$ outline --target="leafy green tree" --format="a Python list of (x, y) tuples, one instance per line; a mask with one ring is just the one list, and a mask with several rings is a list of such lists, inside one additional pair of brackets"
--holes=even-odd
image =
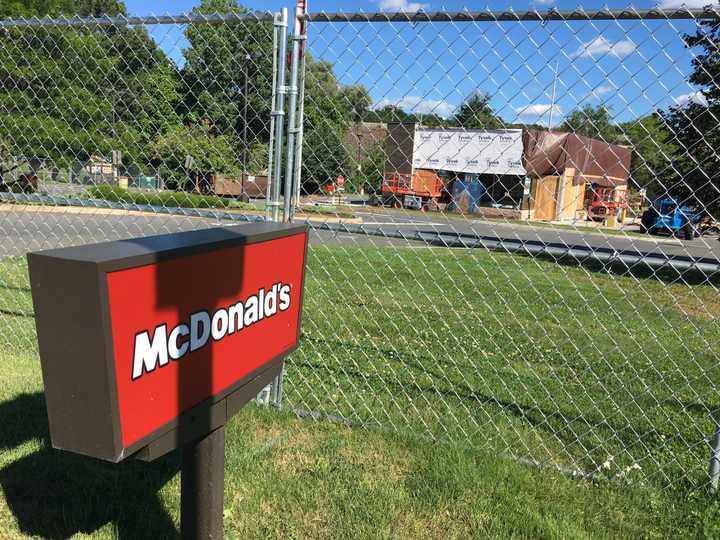
[[(236, 159), (232, 140), (229, 136), (212, 134), (209, 127), (199, 125), (178, 127), (159, 139), (152, 145), (149, 157), (151, 166), (164, 178), (167, 186), (172, 188), (184, 187), (190, 172), (227, 174), (239, 177), (241, 166), (240, 162)], [(192, 171), (188, 171), (185, 167), (186, 156), (192, 157)]]
[[(178, 96), (176, 74), (166, 57), (144, 30), (114, 27), (74, 28), (11, 28), (0, 35), (0, 136), (6, 155), (16, 160), (40, 159), (55, 166), (66, 166), (75, 160), (84, 160), (95, 153), (109, 157), (110, 150), (122, 150), (125, 164), (144, 161), (147, 146), (157, 137), (180, 122), (175, 111)], [(87, 0), (78, 2), (49, 0), (4, 5), (5, 14), (20, 16), (125, 14), (124, 4), (109, 0)]]
[[(315, 61), (309, 54), (306, 59), (305, 106), (302, 175), (302, 189), (308, 193), (314, 191), (339, 175), (348, 176), (352, 169), (353, 165), (344, 141), (345, 134), (356, 117), (357, 110), (352, 106), (352, 101), (348, 99), (347, 87), (339, 85), (333, 72), (332, 64), (325, 61)], [(358, 92), (356, 87), (351, 87), (350, 93), (357, 100)], [(360, 100), (361, 103), (369, 104), (369, 98)]]
[[(185, 33), (190, 45), (184, 52), (186, 61), (182, 71), (185, 93), (181, 110), (187, 122), (196, 123), (208, 117), (218, 133), (225, 135), (242, 134), (245, 121), (247, 126), (248, 141), (237, 140), (237, 144), (250, 146), (253, 141), (267, 142), (269, 138), (269, 122), (271, 106), (272, 78), (272, 23), (267, 21), (255, 21), (249, 20), (240, 25), (188, 25)], [(192, 11), (197, 14), (228, 13), (246, 13), (246, 9), (238, 4), (236, 0), (202, 0)]]
[(268, 165), (268, 144), (255, 142), (252, 146), (249, 151), (247, 168), (249, 173), (257, 175), (266, 170)]
[(339, 105), (346, 109), (346, 117), (352, 122), (360, 122), (366, 113), (372, 102), (367, 89), (361, 85), (351, 85), (347, 86), (341, 86), (338, 91)]
[(683, 201), (706, 208), (717, 217), (720, 208), (720, 119), (720, 21), (703, 21), (695, 35), (686, 37), (686, 46), (701, 49), (693, 60), (693, 72), (688, 81), (700, 86), (702, 99), (689, 100), (686, 105), (671, 108), (665, 117), (678, 147), (678, 159), (674, 161), (673, 165), (678, 174), (667, 182), (667, 190), (669, 194)]
[(504, 122), (495, 112), (490, 103), (490, 96), (484, 93), (476, 92), (466, 98), (452, 117), (452, 124), (459, 127), (463, 127), (467, 129), (495, 129), (504, 127)]
[(126, 15), (126, 10), (123, 2), (116, 0), (3, 0), (0, 4), (0, 18), (37, 17), (67, 15), (93, 16), (110, 15), (108, 16)]
[(620, 124), (619, 128), (622, 133), (623, 143), (628, 145), (632, 148), (631, 167), (631, 182), (633, 187), (646, 189), (650, 198), (661, 196), (665, 191), (665, 185), (669, 177), (674, 174), (674, 162), (678, 156), (678, 148), (672, 141), (671, 134), (666, 123), (661, 114), (655, 113), (632, 121)]
[(586, 105), (581, 108), (573, 111), (567, 115), (563, 123), (560, 127), (560, 130), (581, 135), (613, 144), (621, 140), (620, 131), (616, 125), (612, 123), (612, 119), (609, 110), (603, 106), (598, 106)]
[(406, 112), (406, 111), (399, 107), (394, 105), (389, 104), (381, 107), (369, 110), (363, 115), (363, 120), (367, 122), (384, 123), (407, 121), (416, 121), (415, 116)]
[(383, 177), (385, 160), (384, 145), (384, 141), (378, 141), (366, 154), (364, 158), (360, 163), (356, 174), (351, 175), (350, 182), (348, 189), (349, 192), (359, 192), (362, 187), (367, 193), (380, 193)]

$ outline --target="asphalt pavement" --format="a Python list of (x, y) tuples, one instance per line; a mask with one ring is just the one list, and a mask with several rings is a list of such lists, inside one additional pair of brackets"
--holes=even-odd
[[(396, 246), (407, 247), (425, 245), (420, 241), (393, 237), (383, 238), (384, 233), (397, 236), (398, 231), (410, 237), (418, 232), (463, 234), (481, 237), (570, 246), (580, 246), (593, 249), (601, 248), (669, 256), (688, 256), (720, 260), (720, 243), (717, 237), (705, 237), (689, 241), (666, 237), (609, 234), (601, 231), (590, 231), (527, 225), (518, 223), (446, 218), (442, 214), (396, 213), (369, 210), (360, 212), (348, 227), (354, 230), (361, 228), (369, 234), (360, 234), (344, 231), (335, 219), (326, 219), (335, 230), (322, 230), (323, 218), (312, 222), (311, 242), (316, 244)], [(26, 206), (6, 206), (0, 210), (0, 233), (3, 239), (0, 256), (20, 255), (29, 251), (210, 227), (234, 225), (233, 222), (208, 218), (97, 211), (86, 209), (82, 212), (74, 208), (36, 209)]]

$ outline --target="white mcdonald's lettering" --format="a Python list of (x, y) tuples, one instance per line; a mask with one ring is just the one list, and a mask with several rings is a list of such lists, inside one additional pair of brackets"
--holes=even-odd
[(136, 380), (142, 376), (168, 364), (170, 360), (179, 360), (190, 352), (194, 352), (206, 346), (210, 339), (219, 341), (262, 320), (289, 309), (291, 301), (290, 284), (276, 283), (268, 290), (261, 288), (258, 293), (250, 296), (246, 300), (215, 310), (212, 314), (204, 310), (191, 313), (189, 322), (176, 325), (169, 333), (166, 323), (156, 326), (151, 336), (147, 329), (135, 334), (132, 374), (132, 379)]

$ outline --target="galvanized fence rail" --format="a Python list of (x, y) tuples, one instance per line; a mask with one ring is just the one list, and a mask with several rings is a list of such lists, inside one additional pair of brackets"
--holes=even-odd
[(307, 220), (312, 230), (301, 348), (288, 358), (285, 375), (264, 399), (312, 418), (325, 418), (458, 443), (584, 476), (603, 476), (624, 481), (695, 489), (718, 480), (718, 295), (720, 247), (714, 226), (720, 204), (720, 64), (720, 15), (717, 9), (360, 13), (306, 13), (301, 1), (293, 13), (202, 13), (152, 17), (102, 16), (0, 20), (0, 226), (4, 239), (0, 269), (0, 362), (37, 355), (23, 252), (42, 248), (255, 220)]

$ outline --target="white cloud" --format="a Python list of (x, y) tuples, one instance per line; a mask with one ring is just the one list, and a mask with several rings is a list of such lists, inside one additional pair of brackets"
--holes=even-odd
[(423, 114), (436, 114), (442, 117), (448, 117), (453, 114), (455, 107), (446, 101), (442, 100), (427, 99), (420, 96), (409, 95), (403, 97), (398, 100), (392, 100), (385, 98), (381, 100), (371, 108), (378, 109), (389, 105), (398, 107), (410, 113)]
[(613, 89), (612, 87), (607, 85), (603, 85), (593, 89), (590, 93), (591, 96), (596, 98), (604, 95), (612, 91)]
[(684, 107), (691, 103), (697, 104), (706, 107), (708, 106), (708, 102), (706, 97), (701, 91), (698, 91), (685, 94), (673, 98), (675, 102), (675, 106), (680, 107)]
[(605, 37), (600, 36), (588, 42), (581, 44), (572, 56), (575, 57), (595, 57), (607, 55), (619, 58), (625, 57), (635, 51), (636, 46), (631, 40), (623, 40), (612, 43)]
[(529, 104), (525, 106), (512, 108), (520, 122), (524, 122), (548, 126), (550, 122), (550, 112), (552, 108), (553, 125), (556, 126), (562, 118), (562, 111), (560, 105), (539, 104)]
[(551, 109), (553, 109), (553, 116), (558, 116), (562, 114), (560, 106), (556, 105), (553, 106), (549, 104), (530, 104), (523, 107), (517, 107), (513, 109), (518, 117), (528, 117), (548, 115)]
[[(695, 9), (701, 9), (709, 5), (713, 5), (712, 0), (661, 0), (657, 5), (658, 8), (663, 9), (678, 9), (682, 8)], [(715, 5), (720, 6), (720, 2), (715, 2)]]
[(415, 12), (429, 8), (429, 3), (412, 2), (408, 2), (408, 0), (379, 0), (379, 7), (381, 11), (400, 12)]
[(543, 5), (547, 5), (554, 4), (556, 0), (535, 0), (535, 3), (538, 4)]

